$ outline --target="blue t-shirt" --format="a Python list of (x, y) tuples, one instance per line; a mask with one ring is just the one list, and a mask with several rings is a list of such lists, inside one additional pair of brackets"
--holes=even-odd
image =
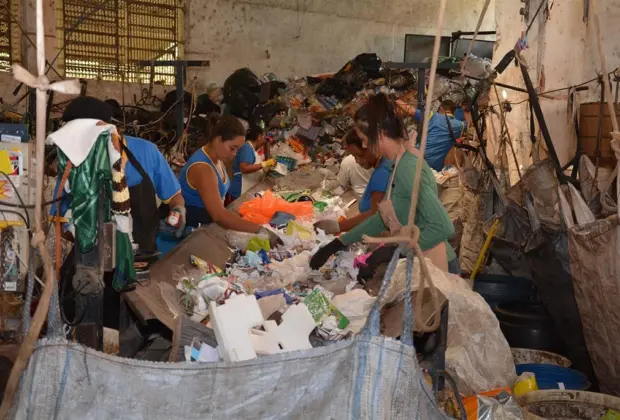
[[(134, 137), (125, 136), (126, 146), (140, 164), (150, 179), (154, 186), (156, 193), (161, 201), (166, 202), (181, 191), (181, 187), (177, 178), (163, 156), (154, 144), (149, 141)], [(142, 177), (136, 168), (128, 160), (125, 168), (127, 184), (130, 188), (136, 186), (142, 182)], [(67, 197), (60, 202), (60, 215), (63, 216), (69, 208), (71, 203), (71, 196), (67, 194)], [(54, 197), (57, 196), (61, 175), (60, 173), (54, 190)], [(52, 204), (49, 215), (56, 216), (56, 204)]]
[[(427, 142), (425, 154), (425, 159), (431, 168), (440, 171), (443, 169), (445, 160), (449, 152), (453, 146), (453, 140), (446, 119), (446, 114), (438, 113), (432, 113), (429, 120), (429, 124)], [(466, 127), (465, 123), (457, 119), (452, 115), (448, 113), (448, 118), (454, 135), (457, 139), (461, 137)], [(421, 114), (418, 109), (415, 117), (418, 122)]]
[(241, 163), (254, 164), (256, 161), (255, 151), (249, 142), (245, 142), (238, 150), (232, 166), (234, 176), (231, 181), (229, 192), (232, 198), (236, 199), (241, 195), (242, 185)]
[(393, 166), (392, 162), (383, 156), (378, 166), (374, 170), (370, 178), (367, 186), (360, 200), (358, 205), (360, 213), (362, 213), (371, 210), (371, 196), (373, 192), (379, 192), (386, 193), (389, 183)]
[(179, 178), (182, 192), (186, 205), (204, 209), (205, 207), (197, 189), (190, 185), (187, 176), (190, 167), (196, 164), (208, 164), (215, 171), (218, 183), (218, 192), (221, 200), (224, 201), (225, 196), (229, 189), (230, 185), (230, 180), (227, 174), (224, 174), (225, 179), (222, 179), (218, 170), (209, 157), (201, 147), (194, 153), (186, 163), (181, 172)]
[(465, 112), (463, 108), (461, 107), (457, 107), (454, 112), (454, 116), (457, 120), (465, 122)]

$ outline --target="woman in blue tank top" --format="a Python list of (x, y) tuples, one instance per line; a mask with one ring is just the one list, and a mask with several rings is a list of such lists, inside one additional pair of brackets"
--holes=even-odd
[(181, 191), (186, 203), (187, 215), (187, 225), (195, 227), (213, 222), (227, 229), (244, 232), (265, 234), (275, 243), (278, 236), (254, 223), (244, 220), (237, 214), (224, 208), (224, 199), (231, 183), (223, 163), (233, 161), (238, 149), (245, 143), (246, 129), (236, 117), (223, 115), (214, 128), (206, 145), (196, 151), (186, 163), (180, 174)]

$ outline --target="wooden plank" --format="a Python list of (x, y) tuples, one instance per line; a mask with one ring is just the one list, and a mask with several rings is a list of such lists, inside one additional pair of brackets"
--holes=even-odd
[[(596, 153), (599, 124), (600, 102), (594, 102), (580, 105), (580, 125), (579, 129), (580, 139), (585, 154), (594, 161), (596, 161)], [(609, 108), (604, 107), (602, 126), (602, 135), (600, 161), (601, 167), (608, 167), (615, 166), (616, 160), (611, 145), (611, 132), (613, 129), (612, 121), (609, 115)], [(616, 108), (620, 113), (620, 104), (616, 104)]]

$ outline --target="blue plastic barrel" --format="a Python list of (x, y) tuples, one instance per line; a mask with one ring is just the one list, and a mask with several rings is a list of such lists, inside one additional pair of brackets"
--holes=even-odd
[(526, 372), (534, 373), (537, 383), (540, 390), (555, 390), (560, 389), (561, 382), (566, 390), (587, 390), (590, 386), (587, 377), (582, 373), (576, 370), (558, 366), (546, 364), (518, 364), (516, 367), (517, 374), (520, 375)]

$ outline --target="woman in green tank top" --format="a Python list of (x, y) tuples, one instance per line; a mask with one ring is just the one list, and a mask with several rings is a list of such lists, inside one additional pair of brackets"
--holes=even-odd
[[(393, 213), (403, 227), (408, 224), (416, 164), (423, 165), (415, 222), (420, 230), (420, 246), (423, 251), (428, 251), (445, 242), (449, 272), (456, 274), (460, 274), (456, 255), (447, 241), (454, 235), (454, 227), (438, 196), (436, 181), (428, 164), (414, 152), (409, 151), (405, 125), (397, 113), (391, 100), (385, 94), (379, 94), (370, 98), (369, 103), (357, 114), (366, 116), (368, 123), (356, 125), (359, 134), (366, 140), (369, 148), (375, 148), (385, 157), (395, 162), (390, 188)], [(385, 215), (378, 212), (349, 232), (344, 234), (319, 250), (310, 260), (311, 269), (317, 269), (324, 265), (330, 256), (352, 244), (361, 241), (363, 235), (376, 237), (387, 231), (388, 227), (384, 221)]]

